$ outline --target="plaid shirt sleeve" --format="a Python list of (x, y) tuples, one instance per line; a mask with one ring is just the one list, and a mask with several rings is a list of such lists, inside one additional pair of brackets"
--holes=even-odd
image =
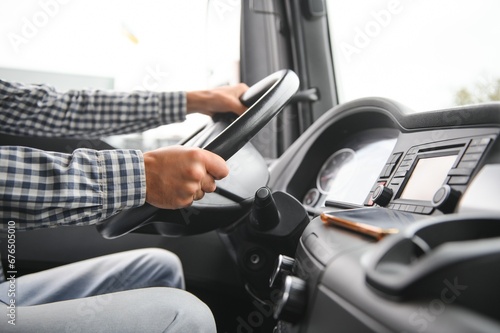
[[(0, 231), (7, 228), (7, 221), (14, 220), (18, 229), (29, 229), (62, 225), (83, 225), (92, 224), (125, 209), (144, 204), (146, 190), (144, 164), (142, 153), (136, 150), (97, 151), (88, 149), (77, 149), (71, 154), (48, 152), (24, 147), (0, 146)], [(97, 91), (72, 91), (61, 93), (46, 85), (26, 85), (0, 81), (0, 131), (7, 134), (37, 136), (78, 137), (94, 138), (110, 134), (122, 134), (135, 132), (170, 123), (184, 120), (186, 112), (186, 94), (182, 92), (163, 93), (141, 92), (124, 93)]]
[(98, 151), (87, 149), (77, 149), (71, 154), (47, 152), (32, 148), (5, 146), (0, 148), (0, 175), (0, 219), (6, 223), (0, 223), (0, 230), (7, 228), (6, 221), (14, 220), (18, 229), (29, 229), (62, 225), (83, 225), (92, 224), (125, 209), (142, 205), (145, 201), (145, 177), (142, 152), (133, 150), (120, 150)]
[(136, 91), (129, 93), (102, 91), (97, 90), (58, 92), (54, 88), (44, 85), (26, 85), (8, 82), (0, 80), (0, 131), (7, 134), (16, 135), (56, 137), (76, 137), (97, 138), (107, 135), (124, 134), (138, 132), (162, 125), (185, 120), (186, 108), (186, 92), (156, 92)]

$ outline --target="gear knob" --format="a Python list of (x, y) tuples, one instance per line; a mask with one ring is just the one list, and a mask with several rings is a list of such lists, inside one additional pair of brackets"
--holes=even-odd
[(261, 187), (256, 191), (255, 198), (252, 209), (250, 215), (250, 222), (257, 228), (262, 231), (269, 230), (275, 227), (279, 223), (280, 219), (280, 215), (271, 191), (268, 187)]

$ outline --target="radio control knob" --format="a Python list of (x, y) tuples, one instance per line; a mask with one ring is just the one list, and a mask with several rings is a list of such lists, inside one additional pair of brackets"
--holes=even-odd
[(392, 189), (387, 187), (383, 185), (378, 185), (373, 193), (372, 198), (373, 202), (380, 206), (384, 207), (388, 205), (392, 199), (393, 193)]
[(270, 287), (278, 287), (283, 281), (286, 275), (292, 274), (293, 268), (295, 263), (295, 259), (284, 255), (279, 254), (278, 259), (277, 258), (273, 272), (270, 278)]
[(307, 290), (305, 281), (295, 276), (288, 275), (285, 280), (282, 290), (281, 297), (276, 303), (274, 310), (274, 319), (281, 320), (292, 323), (296, 323), (305, 313), (307, 298)]
[(460, 192), (450, 187), (449, 185), (445, 184), (436, 191), (433, 197), (432, 201), (432, 205), (437, 208), (444, 213), (452, 213), (454, 210), (457, 204), (461, 194)]

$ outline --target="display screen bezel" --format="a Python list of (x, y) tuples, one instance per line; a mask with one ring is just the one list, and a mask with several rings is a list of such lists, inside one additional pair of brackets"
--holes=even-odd
[[(420, 160), (426, 159), (430, 159), (449, 156), (455, 156), (455, 159), (453, 163), (450, 168), (450, 170), (455, 167), (458, 162), (461, 153), (461, 149), (449, 149), (451, 150), (429, 152), (423, 153), (419, 153), (413, 162), (405, 177), (403, 182), (399, 188), (398, 192), (395, 198), (397, 201), (402, 203), (425, 204), (430, 205), (431, 200), (423, 200), (407, 198), (402, 198), (402, 196), (416, 168)], [(445, 176), (441, 185), (446, 183), (448, 179), (448, 176)]]

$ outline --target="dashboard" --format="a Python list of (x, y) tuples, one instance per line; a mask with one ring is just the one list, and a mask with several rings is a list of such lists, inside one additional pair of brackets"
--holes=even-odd
[(271, 168), (269, 186), (275, 191), (283, 191), (292, 195), (305, 206), (311, 221), (303, 231), (293, 257), (280, 256), (271, 279), (280, 281), (281, 297), (275, 304), (275, 315), (279, 320), (276, 332), (494, 332), (500, 330), (500, 316), (496, 310), (500, 304), (500, 289), (495, 281), (500, 279), (500, 168), (500, 102), (416, 114), (397, 102), (380, 98), (366, 98), (342, 105), (329, 111), (300, 137)]
[(359, 132), (348, 138), (327, 158), (317, 173), (315, 184), (311, 184), (311, 189), (307, 191), (302, 200), (304, 205), (312, 207), (322, 207), (336, 203), (360, 205), (365, 201), (366, 195), (371, 189), (371, 185), (378, 177), (379, 172), (385, 164), (396, 142), (395, 131), (386, 131), (377, 129)]

